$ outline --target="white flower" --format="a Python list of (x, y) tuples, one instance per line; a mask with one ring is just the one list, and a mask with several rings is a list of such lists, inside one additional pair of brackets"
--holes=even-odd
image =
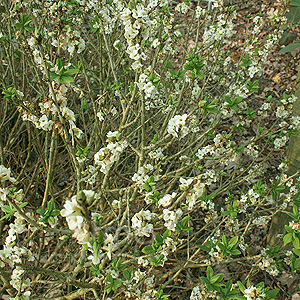
[(90, 234), (89, 236), (88, 225), (84, 223), (82, 227), (77, 227), (74, 232), (72, 236), (77, 239), (78, 243), (81, 244), (87, 244), (89, 240)]
[(189, 185), (190, 186), (194, 179), (192, 178), (189, 179), (185, 179), (181, 177), (179, 180), (181, 184), (179, 186), (180, 190), (184, 191), (188, 189)]
[(159, 160), (163, 158), (162, 148), (160, 146), (159, 148), (150, 152), (149, 153), (150, 158), (154, 159), (158, 159)]
[(131, 66), (133, 70), (136, 70), (142, 68), (143, 65), (141, 64), (139, 60), (137, 60), (133, 62)]
[(104, 119), (103, 113), (100, 111), (97, 113), (97, 116), (99, 120), (99, 121), (103, 121)]
[(156, 47), (160, 45), (160, 41), (157, 39), (155, 39), (152, 43), (152, 47), (156, 48)]
[(76, 196), (73, 196), (71, 199), (71, 201), (69, 200), (68, 199), (64, 205), (64, 209), (61, 210), (61, 214), (63, 217), (67, 217), (77, 215), (81, 215), (81, 207), (78, 203), (76, 199)]
[(159, 203), (159, 206), (167, 207), (171, 204), (172, 200), (176, 197), (177, 194), (174, 192), (171, 194), (173, 195), (167, 194), (159, 200), (158, 205)]
[(42, 129), (46, 131), (47, 131), (51, 130), (54, 123), (52, 120), (48, 120), (47, 116), (45, 115), (44, 115), (39, 119), (39, 123), (38, 128)]
[(6, 200), (6, 194), (7, 196), (9, 192), (8, 189), (6, 189), (0, 188), (0, 207), (4, 206), (3, 205), (3, 202), (7, 201)]
[(149, 237), (153, 230), (153, 225), (149, 223), (147, 223), (157, 215), (155, 213), (151, 213), (149, 210), (143, 211), (145, 210), (141, 210), (140, 212), (135, 214), (132, 218), (132, 226), (135, 230), (135, 231), (138, 236), (145, 236)]
[(138, 264), (144, 266), (142, 267), (147, 267), (145, 266), (149, 265), (149, 263), (148, 259), (143, 257), (144, 256), (140, 256), (138, 259)]
[(2, 165), (0, 165), (0, 180), (2, 183), (6, 181), (7, 180), (11, 181), (12, 182), (16, 182), (16, 179), (10, 176), (10, 172), (11, 172), (10, 168), (7, 168)]
[(175, 137), (179, 137), (181, 138), (185, 136), (188, 132), (188, 128), (185, 125), (186, 120), (187, 118), (187, 114), (183, 114), (182, 116), (180, 115), (176, 115), (172, 118), (169, 120), (167, 129), (168, 133), (169, 133)]
[(76, 216), (68, 216), (67, 220), (68, 226), (71, 230), (75, 230), (75, 229), (83, 226), (84, 220), (83, 216), (79, 215), (74, 215)]
[(110, 131), (107, 133), (107, 137), (110, 138), (116, 137), (118, 135), (119, 131), (113, 131), (115, 132)]
[(140, 56), (138, 52), (140, 48), (139, 44), (135, 44), (137, 45), (128, 46), (127, 50), (126, 51), (129, 55), (131, 59), (137, 60), (141, 57)]
[(164, 209), (163, 212), (163, 217), (165, 222), (164, 224), (166, 228), (171, 230), (174, 231), (175, 231), (177, 223), (179, 219), (182, 215), (183, 213), (181, 209), (177, 209), (176, 212), (168, 210), (169, 209)]
[(252, 286), (248, 287), (248, 288), (244, 290), (244, 295), (246, 296), (247, 300), (255, 299), (256, 293), (256, 287)]

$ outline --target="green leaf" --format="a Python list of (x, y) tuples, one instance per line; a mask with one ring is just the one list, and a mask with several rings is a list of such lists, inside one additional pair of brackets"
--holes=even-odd
[(52, 200), (50, 200), (47, 204), (47, 209), (51, 212), (53, 210), (54, 206), (54, 204)]
[(164, 241), (167, 237), (171, 237), (172, 231), (171, 233), (171, 229), (170, 231), (169, 229), (165, 231), (163, 235), (163, 236)]
[(242, 293), (244, 293), (244, 290), (247, 288), (241, 283), (243, 282), (237, 281), (237, 283)]
[(294, 268), (298, 270), (299, 270), (300, 266), (300, 258), (297, 258), (294, 264)]
[(210, 283), (210, 282), (206, 277), (202, 276), (201, 275), (200, 280), (207, 285), (211, 284)]
[(162, 245), (164, 241), (162, 236), (158, 234), (155, 235), (155, 241), (158, 243), (156, 244)]
[(182, 220), (182, 226), (185, 227), (188, 225), (189, 220), (189, 216), (185, 216)]
[(202, 80), (204, 79), (204, 73), (201, 71), (197, 71), (196, 74), (199, 79)]
[(45, 211), (46, 210), (41, 209), (37, 209), (36, 212), (40, 215), (44, 215)]
[(71, 75), (69, 76), (79, 73), (79, 69), (75, 68), (73, 69), (65, 70), (63, 73), (63, 75)]
[(54, 72), (50, 71), (52, 72), (48, 72), (50, 73), (50, 79), (53, 80), (54, 80), (60, 77), (59, 75)]
[(214, 273), (212, 268), (209, 266), (208, 265), (206, 273), (207, 275), (208, 280), (210, 280), (212, 277)]
[(53, 216), (51, 216), (48, 218), (48, 222), (53, 225), (55, 224), (55, 220)]
[(61, 212), (57, 209), (54, 209), (51, 214), (51, 216), (55, 217), (59, 215), (60, 213)]
[(268, 297), (273, 298), (278, 294), (279, 290), (280, 289), (274, 289), (267, 291), (266, 294)]
[(74, 81), (73, 77), (69, 76), (68, 76), (62, 75), (64, 76), (60, 76), (59, 79), (59, 83), (70, 82), (74, 82)]
[(227, 239), (225, 235), (226, 234), (223, 234), (222, 239), (223, 244), (226, 246), (228, 243)]
[(224, 276), (224, 274), (217, 274), (213, 276), (212, 276), (210, 280), (210, 283), (213, 284), (220, 282), (223, 278)]
[(292, 238), (293, 234), (291, 233), (286, 234), (283, 238), (284, 245), (285, 245), (291, 242), (292, 240)]
[(148, 182), (145, 182), (144, 186), (143, 186), (147, 192), (151, 192), (152, 191), (152, 187), (150, 186)]
[(299, 47), (300, 47), (300, 42), (297, 42), (290, 44), (283, 48), (277, 53), (282, 54), (283, 54), (291, 51)]
[(147, 254), (153, 254), (155, 252), (153, 248), (151, 248), (153, 247), (149, 245), (147, 246), (146, 246), (142, 249), (142, 253)]
[(299, 238), (298, 237), (294, 237), (293, 242), (292, 240), (293, 246), (297, 249), (299, 249), (300, 245), (299, 242)]
[(239, 238), (237, 237), (239, 236), (236, 236), (231, 239), (230, 240), (228, 244), (229, 247), (231, 248), (237, 244)]
[(294, 249), (292, 249), (295, 254), (299, 256), (300, 256), (300, 250), (298, 249), (292, 248)]
[(289, 4), (290, 6), (299, 7), (300, 7), (300, 0), (291, 0)]
[(237, 249), (233, 249), (232, 251), (231, 249), (231, 254), (234, 255), (238, 255), (242, 253)]

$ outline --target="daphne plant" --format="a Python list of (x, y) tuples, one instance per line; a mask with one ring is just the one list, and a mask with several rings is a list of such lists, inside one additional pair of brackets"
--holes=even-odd
[[(293, 252), (267, 245), (263, 239), (268, 223), (276, 211), (285, 211), (295, 206), (299, 195), (299, 178), (287, 175), (284, 151), (290, 136), (297, 133), (300, 121), (291, 115), (295, 97), (290, 93), (271, 93), (265, 85), (271, 67), (269, 54), (273, 53), (281, 33), (280, 26), (284, 23), (283, 12), (271, 20), (262, 14), (244, 16), (221, 0), (211, 1), (110, 1), (78, 0), (74, 1), (34, 0), (0, 4), (1, 23), (0, 28), (1, 83), (0, 114), (0, 194), (1, 218), (0, 231), (4, 238), (0, 258), (2, 292), (12, 299), (46, 298), (137, 299), (169, 299), (179, 297), (189, 299), (237, 299), (274, 298), (277, 292), (271, 284), (283, 269), (290, 274), (299, 267), (298, 209), (294, 208), (291, 214), (293, 221), (287, 226), (283, 236), (284, 244), (293, 243)], [(237, 41), (235, 32), (245, 27), (248, 31), (243, 41)], [(242, 283), (246, 277), (250, 279), (245, 288)], [(270, 33), (266, 28), (270, 25), (274, 30)], [(266, 284), (258, 283), (266, 279)]]

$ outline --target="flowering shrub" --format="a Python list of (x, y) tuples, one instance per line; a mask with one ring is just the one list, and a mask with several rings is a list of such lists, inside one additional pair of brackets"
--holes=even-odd
[[(42, 295), (48, 299), (161, 299), (273, 299), (279, 291), (252, 276), (254, 270), (265, 276), (276, 277), (283, 271), (294, 272), (300, 268), (299, 213), (296, 206), (290, 214), (293, 219), (283, 234), (283, 244), (293, 243), (293, 252), (277, 247), (253, 248), (252, 239), (258, 231), (263, 233), (274, 212), (292, 207), (299, 199), (299, 183), (296, 176), (286, 176), (286, 164), (280, 151), (299, 127), (299, 118), (290, 116), (295, 96), (286, 94), (277, 99), (270, 95), (259, 102), (260, 88), (259, 78), (263, 76), (269, 53), (277, 43), (284, 18), (277, 15), (270, 22), (261, 15), (248, 15), (248, 34), (236, 57), (230, 54), (230, 43), (239, 20), (234, 6), (225, 6), (222, 1), (174, 2), (167, 0), (127, 1), (71, 0), (15, 1), (0, 3), (2, 21), (0, 25), (1, 82), (2, 92), (0, 117), (0, 191), (2, 247), (0, 257), (2, 292), (7, 299), (34, 299)], [(276, 29), (266, 38), (264, 45), (259, 44), (258, 37), (268, 21)], [(276, 169), (272, 168), (268, 159), (274, 154)]]

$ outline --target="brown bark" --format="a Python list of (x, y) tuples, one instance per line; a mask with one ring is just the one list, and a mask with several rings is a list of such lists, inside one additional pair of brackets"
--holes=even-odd
[[(288, 148), (287, 155), (288, 166), (287, 175), (290, 176), (294, 175), (300, 168), (300, 130), (297, 130), (296, 135), (290, 137)], [(282, 240), (277, 237), (278, 234), (282, 234), (284, 229), (284, 225), (288, 224), (291, 220), (287, 214), (282, 212), (277, 212), (274, 216), (272, 220), (268, 235), (267, 240), (268, 245), (273, 246), (278, 244), (282, 244)], [(294, 102), (293, 109), (293, 116), (300, 116), (300, 87), (298, 84), (298, 88), (295, 95), (298, 99)], [(298, 80), (300, 77), (300, 68), (298, 74)]]

